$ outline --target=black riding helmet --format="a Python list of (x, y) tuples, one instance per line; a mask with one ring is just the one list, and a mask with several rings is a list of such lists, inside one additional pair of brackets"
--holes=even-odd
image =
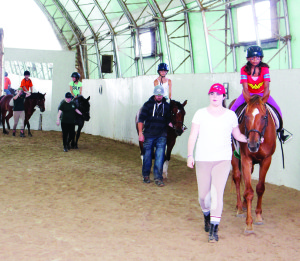
[(158, 72), (159, 75), (159, 71), (169, 71), (169, 68), (167, 64), (165, 63), (160, 63), (158, 66), (157, 72)]
[(25, 71), (24, 74), (24, 76), (30, 76), (30, 72), (29, 71)]
[(262, 57), (260, 58), (264, 57), (263, 51), (261, 47), (256, 45), (252, 46), (250, 46), (247, 50), (247, 56), (246, 56), (247, 58), (254, 57)]
[(73, 77), (77, 79), (75, 80), (79, 80), (80, 76), (81, 75), (77, 72), (73, 72), (71, 75), (72, 79)]

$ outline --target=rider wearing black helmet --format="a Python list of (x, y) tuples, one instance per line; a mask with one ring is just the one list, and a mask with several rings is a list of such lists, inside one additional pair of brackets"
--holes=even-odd
[[(281, 109), (273, 98), (269, 95), (270, 91), (269, 92), (270, 79), (269, 68), (268, 64), (262, 62), (263, 56), (264, 56), (262, 48), (255, 45), (248, 48), (246, 57), (248, 62), (241, 70), (241, 78), (240, 82), (243, 87), (243, 93), (248, 96), (249, 95), (254, 95), (254, 94), (264, 97), (270, 96), (269, 97), (267, 102), (275, 108), (282, 117)], [(245, 102), (244, 96), (242, 93), (236, 100), (234, 104), (232, 105), (231, 110), (235, 111), (237, 108)], [(280, 133), (280, 138), (284, 143), (293, 137), (289, 135), (284, 135), (284, 128), (276, 130)]]
[(25, 71), (24, 74), (24, 78), (21, 82), (21, 83), (20, 87), (22, 88), (24, 92), (26, 92), (30, 91), (32, 93), (33, 84), (32, 83), (31, 79), (29, 79), (30, 73), (29, 71)]
[(77, 72), (73, 72), (71, 75), (72, 81), (69, 83), (70, 87), (70, 91), (73, 97), (74, 95), (75, 99), (77, 97), (80, 95), (82, 95), (82, 82), (79, 81), (80, 77), (80, 74)]
[(160, 63), (158, 66), (157, 72), (159, 75), (159, 76), (154, 82), (154, 86), (160, 85), (164, 87), (164, 97), (167, 99), (171, 99), (172, 95), (172, 83), (170, 79), (166, 78), (167, 72), (168, 74), (169, 69), (168, 65), (165, 63)]

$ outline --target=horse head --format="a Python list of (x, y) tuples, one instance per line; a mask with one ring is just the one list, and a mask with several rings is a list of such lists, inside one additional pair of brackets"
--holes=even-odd
[(87, 98), (82, 97), (84, 96), (80, 96), (76, 99), (78, 99), (78, 103), (79, 107), (78, 108), (79, 110), (82, 114), (84, 121), (89, 121), (90, 117), (90, 106), (89, 99), (90, 101), (90, 96)]
[(33, 93), (27, 98), (25, 99), (28, 101), (30, 101), (30, 103), (29, 107), (33, 106), (32, 107), (33, 110), (35, 106), (38, 106), (41, 112), (44, 112), (45, 110), (45, 97), (46, 93), (44, 94), (37, 92), (38, 93)]
[(255, 153), (258, 151), (261, 143), (261, 140), (264, 136), (266, 129), (268, 125), (268, 111), (266, 107), (265, 103), (268, 97), (263, 99), (257, 95), (252, 95), (250, 99), (246, 99), (248, 105), (245, 111), (244, 120), (245, 134), (247, 138), (248, 148), (250, 152)]
[(187, 100), (183, 101), (185, 102), (181, 104), (181, 103), (174, 100), (172, 100), (170, 101), (171, 113), (171, 121), (173, 125), (173, 128), (177, 136), (181, 136), (181, 135), (186, 128), (184, 124), (184, 120), (185, 112), (184, 107), (187, 103)]

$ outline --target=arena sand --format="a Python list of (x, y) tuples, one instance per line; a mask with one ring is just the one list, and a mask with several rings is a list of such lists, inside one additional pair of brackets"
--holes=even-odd
[[(170, 164), (168, 180), (165, 187), (156, 187), (154, 183), (143, 185), (141, 175), (141, 163), (138, 147), (92, 135), (82, 134), (79, 144), (80, 149), (63, 153), (61, 132), (33, 131), (33, 137), (24, 138), (0, 135), (0, 150), (2, 162), (0, 172), (1, 199), (0, 204), (0, 260), (33, 261), (37, 260), (48, 261), (147, 260), (300, 260), (300, 191), (274, 185), (266, 184), (266, 190), (263, 200), (263, 211), (264, 225), (254, 227), (255, 234), (244, 235), (245, 219), (235, 217), (236, 195), (230, 192), (231, 176), (228, 181), (225, 192), (223, 217), (220, 225), (219, 242), (214, 244), (207, 243), (208, 236), (203, 229), (203, 218), (197, 199), (197, 188), (194, 170), (187, 169), (185, 162), (173, 158)], [(256, 202), (255, 196), (253, 207), (253, 215)], [(295, 175), (299, 173), (289, 173)]]

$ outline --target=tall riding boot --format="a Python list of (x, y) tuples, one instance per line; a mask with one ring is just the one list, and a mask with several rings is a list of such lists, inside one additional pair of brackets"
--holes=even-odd
[(209, 232), (210, 228), (210, 213), (209, 215), (205, 216), (207, 215), (204, 215), (204, 228), (205, 232)]
[(291, 139), (292, 137), (293, 136), (288, 134), (286, 135), (284, 134), (284, 130), (286, 129), (281, 129), (280, 132), (280, 136), (279, 134), (280, 140), (284, 143), (285, 143)]
[(219, 237), (218, 239), (218, 225), (214, 224), (210, 224), (209, 237), (209, 238), (208, 242), (212, 242), (211, 243), (218, 241)]

